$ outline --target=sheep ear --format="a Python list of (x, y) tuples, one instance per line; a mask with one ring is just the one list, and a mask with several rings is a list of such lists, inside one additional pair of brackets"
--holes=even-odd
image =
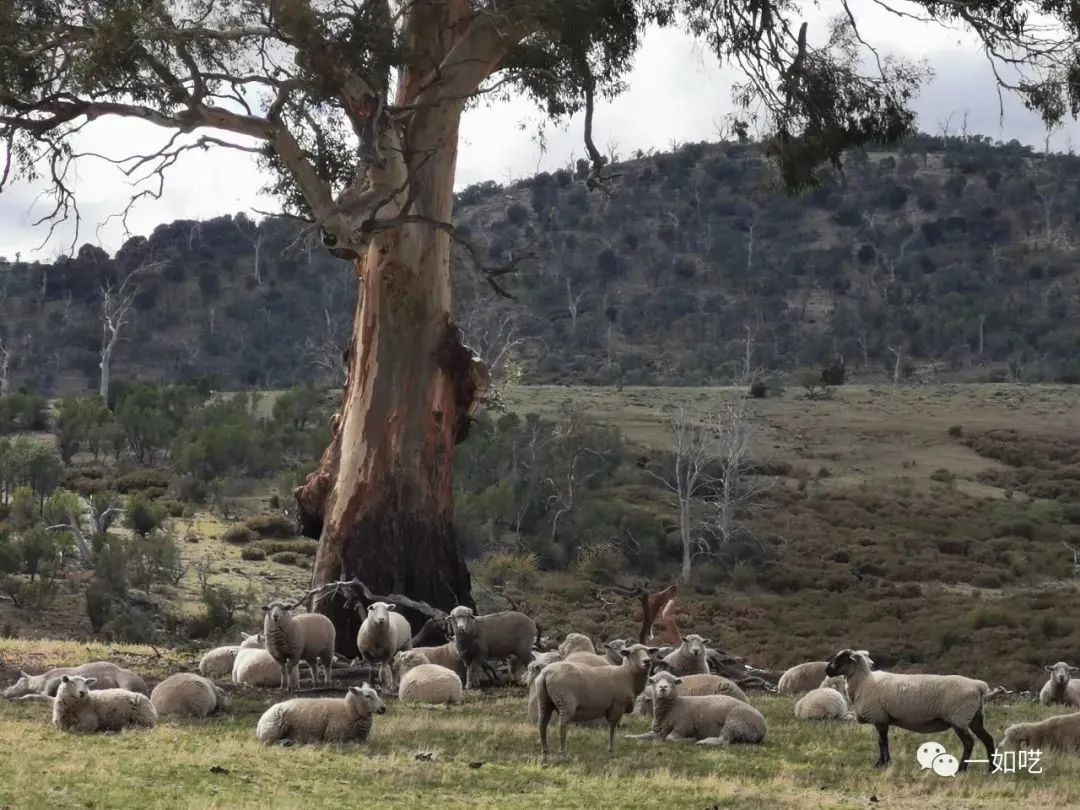
[(675, 685), (679, 685), (683, 683), (683, 682), (682, 678), (678, 677), (674, 678), (673, 683)]
[(84, 683), (88, 686), (92, 685), (97, 682), (97, 678), (85, 678)]
[(396, 611), (396, 605), (392, 603), (391, 603), (387, 605), (387, 609), (390, 611)]
[(268, 605), (264, 605), (260, 607), (263, 612), (267, 612), (270, 610), (270, 606)]
[(648, 679), (649, 683), (655, 683), (658, 677), (654, 674), (655, 675), (651, 675)]
[(660, 648), (658, 647), (649, 647), (648, 646), (647, 651), (650, 656), (655, 655), (659, 652)]
[(702, 643), (703, 645), (707, 645), (711, 643), (711, 639), (702, 639)]
[(627, 649), (623, 649), (619, 651), (622, 657), (625, 658), (629, 658), (630, 654), (630, 650)]
[(246, 640), (252, 638), (252, 637), (253, 636), (242, 631), (241, 632), (242, 639)]
[(26, 673), (25, 671), (19, 670), (20, 677), (26, 678), (30, 678), (31, 676)]
[(1051, 672), (1055, 669), (1052, 665), (1046, 665), (1044, 668), (1046, 671)]
[(62, 675), (61, 678), (61, 682), (64, 683), (70, 683), (71, 681), (68, 675)]

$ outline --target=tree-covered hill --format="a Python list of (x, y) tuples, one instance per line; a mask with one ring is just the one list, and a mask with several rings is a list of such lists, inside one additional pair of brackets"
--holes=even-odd
[[(510, 360), (526, 382), (697, 384), (726, 381), (744, 365), (749, 337), (753, 367), (783, 371), (843, 358), (850, 372), (904, 376), (923, 369), (981, 377), (1006, 374), (1024, 380), (1080, 380), (1080, 272), (1076, 267), (1080, 197), (1080, 157), (1036, 154), (1019, 143), (995, 144), (986, 139), (919, 136), (898, 149), (852, 152), (819, 188), (794, 199), (777, 191), (768, 165), (756, 144), (688, 144), (671, 153), (638, 156), (612, 166), (612, 193), (585, 188), (585, 167), (541, 174), (506, 187), (489, 182), (458, 194), (457, 294), (459, 315), (470, 339), (489, 359)], [(241, 215), (200, 222), (181, 221), (159, 226), (149, 238), (132, 238), (113, 259), (92, 245), (47, 264), (0, 260), (0, 338), (8, 355), (10, 387), (64, 393), (96, 387), (102, 335), (102, 290), (141, 266), (132, 313), (112, 362), (117, 380), (208, 378), (221, 388), (276, 387), (337, 375), (356, 293), (352, 267), (315, 247), (296, 245), (296, 225), (282, 218), (256, 224)], [(517, 269), (497, 280), (516, 300), (497, 297), (482, 275), (510, 265)]]

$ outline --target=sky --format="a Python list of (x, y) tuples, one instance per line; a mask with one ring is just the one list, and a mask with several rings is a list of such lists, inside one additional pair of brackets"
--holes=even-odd
[[(731, 112), (730, 86), (737, 73), (719, 67), (715, 59), (684, 33), (669, 29), (648, 32), (627, 79), (628, 90), (611, 102), (598, 103), (594, 133), (599, 149), (628, 158), (636, 149), (662, 151), (684, 142), (717, 140), (725, 114)], [(93, 243), (113, 253), (129, 235), (148, 235), (156, 225), (178, 219), (201, 219), (243, 211), (256, 218), (256, 211), (276, 210), (274, 199), (258, 194), (264, 181), (252, 155), (219, 149), (185, 156), (170, 170), (162, 199), (141, 201), (123, 224), (116, 216), (132, 196), (131, 182), (111, 165), (92, 158), (80, 159), (73, 179), (83, 218), (76, 244)], [(916, 102), (919, 129), (936, 134), (951, 115), (954, 134), (966, 112), (968, 132), (1006, 141), (1013, 139), (1042, 148), (1046, 133), (1040, 120), (1013, 97), (1005, 96), (1002, 116), (992, 72), (970, 35), (900, 19), (867, 0), (853, 0), (861, 33), (883, 53), (929, 62), (935, 74)], [(570, 165), (584, 153), (580, 115), (561, 126), (544, 125), (544, 149), (537, 138), (544, 116), (527, 100), (518, 98), (470, 109), (462, 123), (456, 184), (459, 188), (488, 179), (503, 183)], [(19, 184), (0, 192), (0, 256), (44, 261), (71, 250), (74, 234), (72, 222), (58, 228), (49, 241), (46, 227), (30, 224), (49, 209), (49, 200), (42, 197), (43, 184)], [(79, 136), (77, 150), (118, 156), (149, 151), (171, 134), (142, 122), (99, 118)], [(1052, 134), (1051, 149), (1080, 148), (1080, 127), (1073, 122)], [(824, 0), (822, 11), (807, 7), (811, 43), (824, 34), (829, 14), (836, 11)]]

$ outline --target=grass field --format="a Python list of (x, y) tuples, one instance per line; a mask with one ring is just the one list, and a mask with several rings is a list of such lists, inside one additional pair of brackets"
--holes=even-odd
[[(50, 706), (37, 701), (0, 703), (0, 808), (202, 808), (206, 807), (525, 808), (627, 807), (708, 808), (937, 808), (1069, 807), (1080, 803), (1080, 759), (1045, 755), (1041, 774), (986, 774), (983, 764), (950, 780), (919, 769), (914, 753), (921, 741), (938, 738), (953, 754), (961, 753), (955, 735), (918, 736), (894, 730), (892, 737), (894, 765), (884, 773), (873, 768), (877, 747), (872, 729), (852, 723), (819, 725), (795, 722), (789, 699), (752, 695), (752, 701), (766, 716), (769, 728), (766, 744), (723, 749), (617, 740), (615, 757), (607, 755), (605, 731), (574, 727), (568, 738), (569, 758), (544, 763), (538, 755), (537, 730), (525, 721), (522, 689), (471, 695), (464, 706), (447, 708), (402, 706), (391, 700), (386, 716), (378, 717), (368, 746), (264, 748), (253, 738), (256, 719), (278, 696), (269, 692), (237, 692), (231, 713), (205, 722), (164, 722), (152, 731), (77, 737), (57, 731), (49, 724)], [(79, 662), (108, 652), (156, 677), (190, 662), (168, 655), (157, 659), (149, 648), (95, 649), (69, 643), (0, 640), (0, 654), (8, 664)], [(1008, 723), (1049, 715), (1049, 710), (1026, 702), (989, 708), (990, 728), (998, 738)], [(623, 734), (647, 730), (648, 720), (636, 716), (624, 724)]]

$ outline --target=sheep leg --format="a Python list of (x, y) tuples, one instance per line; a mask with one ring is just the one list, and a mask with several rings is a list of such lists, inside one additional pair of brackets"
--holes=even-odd
[[(697, 741), (697, 745), (714, 746), (727, 746), (731, 741), (725, 736), (717, 736), (715, 737), (707, 737)], [(691, 738), (684, 738), (686, 740), (690, 742)]]
[(961, 726), (951, 726), (961, 741), (963, 746), (963, 750), (959, 766), (959, 772), (963, 772), (967, 770), (968, 763), (974, 746), (974, 737), (968, 729)]
[[(695, 737), (681, 735), (674, 731), (673, 731), (664, 738), (665, 741), (672, 742), (697, 742)], [(718, 738), (710, 738), (713, 739), (720, 739)]]
[(569, 725), (572, 721), (572, 717), (565, 715), (560, 712), (559, 723), (560, 753), (561, 756), (566, 756), (566, 739)]
[(554, 709), (553, 705), (542, 700), (539, 707), (539, 715), (538, 722), (541, 750), (542, 755), (546, 757), (549, 753), (548, 740), (548, 728)]
[(879, 758), (876, 763), (876, 767), (886, 767), (890, 764), (891, 758), (889, 750), (889, 743), (888, 739), (889, 725), (887, 724), (875, 724), (878, 734)]
[(287, 660), (281, 664), (281, 675), (279, 683), (279, 688), (283, 691), (288, 691), (290, 684), (290, 674)]
[(609, 720), (609, 755), (613, 755), (615, 752), (614, 745), (615, 735), (619, 722), (618, 718), (613, 721)]
[(625, 739), (640, 740), (650, 740), (659, 739), (657, 735), (656, 736), (652, 731), (640, 734), (632, 734), (624, 735)]
[(983, 713), (981, 709), (973, 718), (970, 725), (971, 729), (985, 747), (989, 762), (988, 767), (991, 773), (994, 771), (994, 753), (996, 749), (995, 743), (992, 736), (985, 727)]

